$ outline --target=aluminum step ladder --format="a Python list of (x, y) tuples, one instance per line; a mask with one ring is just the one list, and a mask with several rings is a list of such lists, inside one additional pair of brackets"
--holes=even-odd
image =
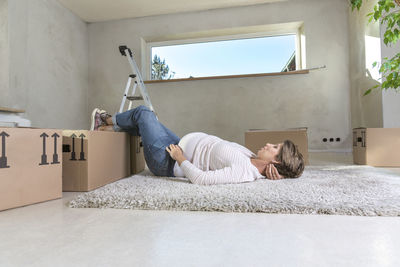
[[(144, 100), (145, 104), (150, 110), (156, 114), (152, 105), (144, 83), (141, 75), (137, 65), (133, 57), (133, 53), (132, 53), (131, 49), (124, 45), (123, 46), (119, 46), (119, 50), (122, 56), (126, 56), (131, 67), (133, 74), (129, 75), (125, 90), (120, 107), (119, 111), (120, 113), (124, 112), (126, 101), (129, 101), (128, 110), (132, 109), (132, 102), (138, 100)], [(135, 96), (136, 88), (139, 87), (141, 96)], [(133, 80), (133, 85), (131, 88), (132, 82)]]

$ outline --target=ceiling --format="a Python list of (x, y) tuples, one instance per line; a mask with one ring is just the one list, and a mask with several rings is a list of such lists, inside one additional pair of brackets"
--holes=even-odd
[(213, 9), (232, 7), (252, 5), (276, 2), (281, 2), (287, 0), (167, 0), (169, 1), (161, 0), (57, 0), (63, 5), (77, 15), (83, 20), (87, 22), (96, 22), (121, 19), (142, 17), (149, 16), (175, 13), (199, 11)]

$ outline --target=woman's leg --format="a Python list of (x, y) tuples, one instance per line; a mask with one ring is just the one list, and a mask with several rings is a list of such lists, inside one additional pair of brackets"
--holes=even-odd
[(112, 116), (113, 127), (117, 131), (125, 131), (136, 136), (141, 136), (144, 149), (144, 154), (146, 162), (149, 168), (155, 175), (162, 176), (173, 176), (173, 169), (175, 161), (171, 158), (166, 150), (166, 147), (171, 144), (179, 144), (180, 138), (158, 121), (154, 113), (145, 106), (140, 106), (138, 107)]

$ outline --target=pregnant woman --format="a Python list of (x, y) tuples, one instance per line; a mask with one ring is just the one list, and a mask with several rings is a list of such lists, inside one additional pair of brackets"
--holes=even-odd
[(300, 177), (304, 169), (304, 160), (296, 145), (288, 139), (279, 144), (271, 144), (267, 143), (255, 154), (246, 148), (236, 143), (227, 141), (215, 136), (200, 132), (190, 133), (180, 138), (158, 121), (154, 113), (145, 106), (140, 106), (122, 113), (118, 113), (112, 116), (105, 111), (97, 108), (92, 112), (92, 119), (91, 130), (116, 131), (123, 131), (135, 136), (141, 136), (144, 149), (144, 154), (147, 165), (154, 175), (172, 177), (187, 177), (192, 183), (206, 185), (249, 182), (265, 178), (273, 180), (285, 178), (295, 178)]

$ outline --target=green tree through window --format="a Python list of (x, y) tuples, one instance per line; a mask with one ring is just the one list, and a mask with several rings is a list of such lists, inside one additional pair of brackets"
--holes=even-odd
[(151, 79), (154, 80), (165, 80), (173, 78), (175, 74), (175, 72), (171, 71), (171, 74), (170, 71), (169, 66), (165, 63), (165, 59), (164, 59), (161, 61), (160, 57), (156, 55), (155, 54), (152, 62)]

